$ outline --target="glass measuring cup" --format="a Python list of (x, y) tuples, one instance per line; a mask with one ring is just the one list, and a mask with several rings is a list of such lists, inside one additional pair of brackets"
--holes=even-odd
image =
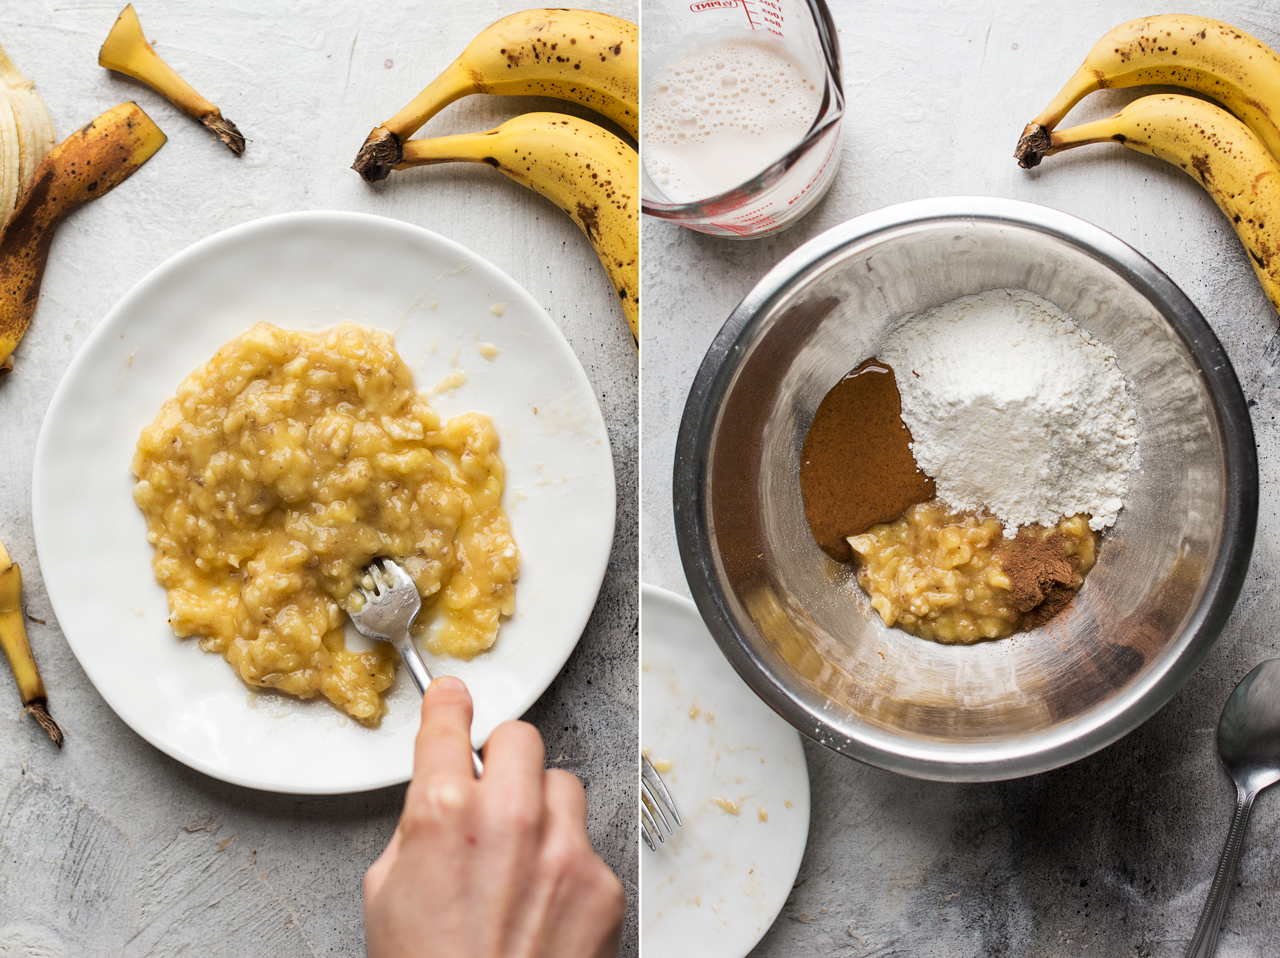
[(682, 202), (672, 201), (656, 183), (647, 158), (641, 170), (642, 211), (702, 232), (736, 238), (758, 237), (786, 229), (807, 213), (830, 186), (837, 168), (840, 128), (844, 107), (840, 57), (835, 28), (825, 0), (643, 0), (644, 39), (642, 49), (642, 155), (652, 155), (644, 146), (644, 125), (662, 68), (705, 42), (737, 38), (775, 50), (801, 68), (821, 93), (820, 107), (807, 132), (783, 156), (760, 156), (762, 169), (734, 187), (715, 195)]

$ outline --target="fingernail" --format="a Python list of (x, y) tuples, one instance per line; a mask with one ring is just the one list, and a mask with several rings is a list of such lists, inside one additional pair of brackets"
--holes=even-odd
[(465, 691), (466, 687), (462, 680), (453, 676), (441, 676), (434, 679), (432, 684), (442, 689), (451, 689), (457, 691)]

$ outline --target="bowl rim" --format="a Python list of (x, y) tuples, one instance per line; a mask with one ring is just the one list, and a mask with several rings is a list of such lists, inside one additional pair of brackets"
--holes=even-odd
[[(1238, 378), (1220, 341), (1196, 306), (1164, 272), (1131, 246), (1094, 224), (1045, 206), (997, 197), (957, 196), (903, 202), (855, 217), (810, 239), (773, 267), (733, 310), (708, 349), (691, 386), (677, 435), (673, 474), (673, 506), (676, 537), (688, 585), (707, 626), (730, 663), (757, 695), (808, 738), (859, 761), (916, 778), (946, 781), (993, 781), (1020, 777), (1054, 769), (1086, 757), (1128, 734), (1167, 704), (1205, 658), (1228, 621), (1247, 574), (1256, 532), (1259, 492), (1257, 453), (1250, 414)], [(715, 421), (727, 390), (770, 306), (802, 284), (830, 258), (904, 226), (979, 219), (1051, 235), (1106, 265), (1154, 305), (1183, 342), (1206, 384), (1222, 438), (1226, 485), (1225, 521), (1221, 543), (1200, 600), (1181, 634), (1174, 640), (1170, 664), (1142, 676), (1110, 701), (1052, 729), (996, 743), (951, 744), (903, 738), (866, 725), (855, 735), (828, 725), (821, 711), (808, 706), (767, 670), (735, 620), (721, 590), (708, 535), (706, 473)]]

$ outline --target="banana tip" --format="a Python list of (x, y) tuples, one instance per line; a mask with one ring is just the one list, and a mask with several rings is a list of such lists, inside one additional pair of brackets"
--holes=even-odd
[(403, 158), (403, 147), (400, 137), (382, 125), (371, 132), (358, 152), (352, 167), (366, 182), (373, 183), (385, 179)]
[(47, 710), (47, 705), (43, 701), (34, 700), (25, 708), (47, 733), (60, 750), (64, 743), (64, 734)]
[(219, 111), (215, 111), (200, 117), (200, 122), (204, 125), (237, 156), (244, 154), (246, 140), (233, 122), (223, 117)]
[(1049, 130), (1041, 124), (1033, 123), (1026, 126), (1013, 155), (1022, 169), (1030, 169), (1038, 166), (1043, 157), (1050, 147), (1050, 139)]

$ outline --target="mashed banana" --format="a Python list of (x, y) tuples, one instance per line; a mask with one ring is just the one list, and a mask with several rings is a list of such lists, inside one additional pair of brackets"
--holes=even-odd
[[(1020, 609), (1010, 576), (1006, 572), (1007, 550), (1000, 521), (951, 510), (936, 499), (913, 506), (894, 522), (875, 525), (866, 533), (847, 539), (858, 561), (857, 580), (886, 625), (899, 627), (914, 635), (946, 644), (969, 644), (986, 639), (1002, 638), (1029, 626), (1026, 609)], [(1024, 526), (1019, 532), (1019, 542), (1054, 539), (1054, 543), (1071, 562), (1075, 590), (1096, 560), (1097, 536), (1090, 530), (1088, 515), (1070, 517), (1051, 527)]]
[(221, 652), (247, 684), (278, 689), (307, 699), (319, 692), (361, 722), (376, 723), (384, 711), (382, 695), (394, 678), (395, 651), (388, 643), (365, 653), (344, 648), (344, 605), (367, 563), (380, 555), (398, 559), (414, 580), (425, 605), (413, 629), (434, 652), (469, 658), (493, 645), (502, 616), (512, 614), (519, 557), (501, 501), (504, 471), (490, 419), (472, 412), (442, 423), (413, 384), (387, 333), (347, 323), (319, 332), (285, 330), (260, 322), (188, 377), (141, 435), (132, 465), (136, 501), (146, 518), (157, 580), (168, 590), (172, 629), (180, 636), (199, 636), (202, 649)]

